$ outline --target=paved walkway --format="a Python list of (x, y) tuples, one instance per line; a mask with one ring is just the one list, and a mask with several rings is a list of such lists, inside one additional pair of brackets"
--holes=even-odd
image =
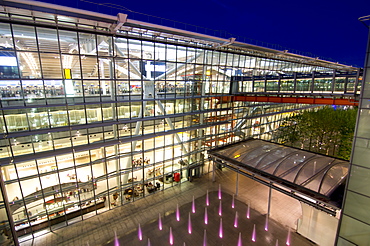
[[(256, 227), (256, 240), (255, 245), (276, 245), (276, 238), (280, 245), (284, 245), (290, 228), (291, 228), (291, 245), (315, 245), (294, 232), (296, 219), (300, 216), (300, 203), (291, 198), (277, 192), (272, 191), (271, 217), (268, 232), (264, 232), (265, 216), (267, 209), (268, 188), (248, 178), (239, 175), (238, 194), (235, 198), (235, 209), (231, 209), (232, 197), (236, 190), (237, 175), (233, 171), (225, 169), (216, 173), (216, 182), (212, 182), (212, 174), (206, 175), (191, 182), (186, 182), (163, 191), (157, 192), (150, 196), (90, 218), (20, 244), (23, 246), (30, 245), (114, 245), (115, 234), (119, 240), (121, 245), (148, 245), (148, 237), (152, 246), (159, 245), (169, 245), (169, 231), (170, 226), (174, 237), (174, 245), (202, 245), (204, 237), (204, 230), (206, 230), (207, 245), (236, 245), (240, 231), (244, 246), (251, 243), (254, 223)], [(222, 216), (223, 222), (224, 236), (221, 240), (218, 234), (221, 216), (217, 215), (219, 204), (217, 193), (220, 183), (223, 194), (222, 203), (223, 212)], [(191, 215), (193, 230), (191, 235), (187, 234), (188, 218), (194, 196), (197, 213)], [(204, 216), (205, 200), (207, 189), (209, 193), (210, 203), (208, 210), (210, 220), (208, 225), (204, 225)], [(238, 228), (233, 228), (236, 209), (240, 218)], [(163, 221), (163, 231), (158, 230), (158, 219), (160, 213)], [(250, 204), (251, 212), (251, 220), (246, 219), (247, 204)], [(181, 215), (181, 221), (177, 222), (175, 216), (177, 204)], [(138, 239), (138, 227), (140, 223), (143, 235), (143, 242)]]

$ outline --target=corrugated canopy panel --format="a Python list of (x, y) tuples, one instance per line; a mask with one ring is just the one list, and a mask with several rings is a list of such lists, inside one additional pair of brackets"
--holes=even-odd
[(328, 197), (345, 179), (348, 173), (349, 162), (331, 157), (321, 155), (302, 150), (284, 146), (277, 144), (268, 142), (261, 140), (252, 139), (243, 142), (231, 145), (216, 151), (218, 156), (222, 156), (233, 160), (239, 162), (241, 166), (246, 166), (254, 168), (289, 182), (303, 187)]

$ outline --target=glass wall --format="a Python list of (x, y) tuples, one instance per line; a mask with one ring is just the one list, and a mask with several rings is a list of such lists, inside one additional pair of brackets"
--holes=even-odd
[(369, 40), (365, 64), (365, 73), (362, 93), (361, 94), (356, 130), (352, 152), (351, 161), (350, 173), (348, 177), (347, 185), (345, 193), (344, 203), (338, 232), (337, 243), (338, 246), (368, 245), (370, 241), (370, 215), (368, 211), (370, 204), (370, 164), (368, 160), (370, 153), (370, 126), (369, 128), (370, 115), (370, 38)]
[[(98, 23), (86, 20), (72, 24), (60, 18), (56, 29), (55, 19), (39, 13), (39, 17), (33, 17), (24, 14), (16, 22), (12, 19), (0, 24), (0, 95), (1, 99), (0, 136), (0, 159), (4, 188), (9, 198), (10, 219), (4, 212), (7, 204), (0, 199), (1, 222), (0, 231), (9, 230), (8, 220), (14, 221), (16, 234), (23, 241), (54, 229), (101, 213), (107, 210), (129, 203), (191, 179), (210, 171), (206, 151), (210, 148), (235, 142), (250, 137), (274, 140), (274, 131), (287, 116), (309, 107), (305, 105), (230, 101), (230, 81), (233, 76), (260, 76), (241, 86), (247, 91), (264, 92), (279, 89), (283, 91), (293, 91), (298, 81), (290, 76), (298, 71), (307, 72), (313, 69), (330, 70), (325, 68), (249, 55), (247, 51), (228, 48), (215, 49), (206, 42), (191, 41), (170, 37), (159, 37), (155, 32), (132, 29), (124, 29), (114, 34), (108, 29), (110, 23)], [(301, 90), (306, 89), (312, 81), (298, 80)], [(276, 78), (281, 73), (287, 74), (286, 79)], [(273, 74), (274, 80), (268, 81), (266, 76)], [(16, 19), (18, 11), (11, 16)]]

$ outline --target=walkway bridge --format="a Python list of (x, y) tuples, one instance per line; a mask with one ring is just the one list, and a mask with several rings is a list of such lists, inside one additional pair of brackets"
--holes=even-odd
[[(322, 73), (318, 72), (308, 73), (304, 73), (282, 74), (278, 76), (273, 75), (259, 76), (231, 76), (230, 94), (233, 95), (231, 100), (236, 101), (266, 102), (283, 103), (315, 104), (342, 105), (346, 105), (357, 106), (361, 89), (361, 85), (363, 70), (348, 72), (342, 72)], [(222, 97), (222, 101), (231, 99), (227, 97)]]

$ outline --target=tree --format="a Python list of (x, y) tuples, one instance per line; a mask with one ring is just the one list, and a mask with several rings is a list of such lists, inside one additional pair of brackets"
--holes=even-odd
[(348, 107), (338, 108), (327, 106), (315, 111), (305, 111), (289, 118), (284, 121), (277, 130), (276, 135), (279, 143), (307, 150), (314, 152), (341, 158), (349, 160), (351, 152), (353, 136), (356, 122), (357, 108)]

